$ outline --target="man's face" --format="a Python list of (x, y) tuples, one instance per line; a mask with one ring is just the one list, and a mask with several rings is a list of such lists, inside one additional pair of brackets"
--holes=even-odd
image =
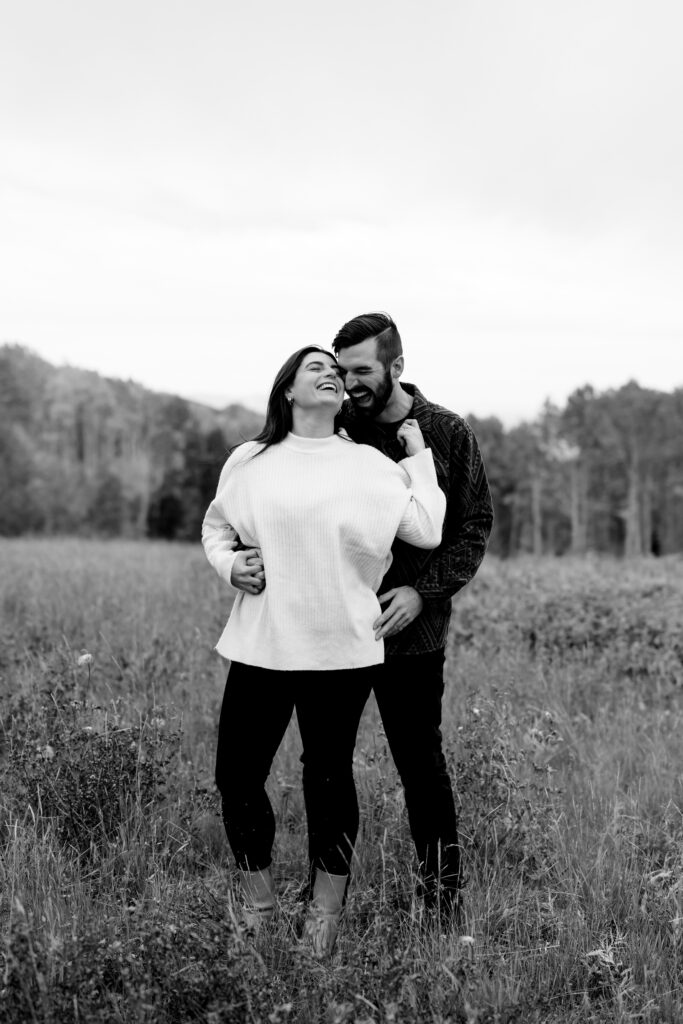
[(391, 396), (394, 383), (390, 368), (385, 367), (377, 355), (377, 346), (376, 337), (371, 337), (362, 342), (339, 351), (338, 362), (346, 374), (345, 387), (354, 408), (357, 412), (370, 418), (378, 416), (385, 408)]

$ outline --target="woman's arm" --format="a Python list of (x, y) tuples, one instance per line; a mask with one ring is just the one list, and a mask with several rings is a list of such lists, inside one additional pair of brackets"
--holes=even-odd
[(406, 485), (411, 489), (411, 497), (401, 519), (397, 533), (398, 538), (419, 548), (432, 549), (440, 545), (446, 508), (446, 497), (438, 485), (436, 472), (431, 451), (425, 448), (398, 463), (406, 477)]
[(234, 585), (231, 580), (232, 572), (240, 542), (238, 534), (232, 525), (227, 522), (220, 499), (220, 483), (218, 493), (210, 505), (204, 517), (202, 528), (202, 542), (207, 559), (222, 579), (234, 589)]
[(257, 593), (261, 591), (265, 585), (263, 563), (259, 549), (243, 549), (237, 531), (227, 520), (221, 495), (235, 460), (231, 457), (223, 468), (218, 484), (216, 496), (209, 506), (204, 518), (202, 528), (202, 542), (207, 558), (219, 575), (233, 590)]

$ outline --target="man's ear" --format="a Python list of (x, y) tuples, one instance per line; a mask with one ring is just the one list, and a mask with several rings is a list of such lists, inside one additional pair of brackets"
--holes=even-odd
[(404, 358), (402, 354), (393, 361), (391, 369), (391, 375), (394, 380), (398, 380), (403, 372), (404, 366)]

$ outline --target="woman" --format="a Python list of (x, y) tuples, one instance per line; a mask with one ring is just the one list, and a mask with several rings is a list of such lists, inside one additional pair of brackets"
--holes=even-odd
[[(445, 507), (432, 460), (415, 421), (406, 420), (399, 431), (409, 457), (397, 465), (370, 446), (358, 445), (334, 431), (344, 392), (342, 372), (332, 354), (312, 345), (295, 352), (278, 372), (269, 397), (265, 427), (255, 440), (239, 446), (230, 456), (222, 472), (216, 496), (205, 516), (202, 537), (207, 557), (219, 574), (239, 592), (216, 650), (231, 662), (220, 718), (216, 773), (227, 836), (240, 872), (248, 920), (254, 923), (273, 914), (275, 898), (270, 864), (276, 824), (264, 787), (273, 759), (295, 708), (303, 745), (303, 788), (308, 822), (313, 894), (304, 930), (318, 957), (332, 952), (344, 899), (358, 826), (358, 808), (352, 770), (352, 758), (359, 721), (383, 655), (383, 643), (375, 639), (372, 625), (381, 610), (375, 594), (391, 559), (390, 549), (395, 536), (420, 547), (433, 548), (440, 542)], [(240, 543), (261, 551), (263, 561), (254, 562), (255, 551), (237, 550)]]

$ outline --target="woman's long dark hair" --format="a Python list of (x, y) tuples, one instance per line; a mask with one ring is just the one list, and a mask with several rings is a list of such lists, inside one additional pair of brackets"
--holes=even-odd
[[(286, 397), (286, 392), (292, 383), (303, 360), (311, 352), (321, 352), (330, 356), (337, 363), (335, 355), (318, 345), (309, 345), (294, 352), (285, 362), (276, 375), (269, 396), (264, 427), (253, 440), (264, 445), (257, 454), (261, 454), (269, 447), (282, 441), (292, 429), (292, 413), (290, 404)], [(338, 416), (335, 420), (335, 432), (339, 429)]]

